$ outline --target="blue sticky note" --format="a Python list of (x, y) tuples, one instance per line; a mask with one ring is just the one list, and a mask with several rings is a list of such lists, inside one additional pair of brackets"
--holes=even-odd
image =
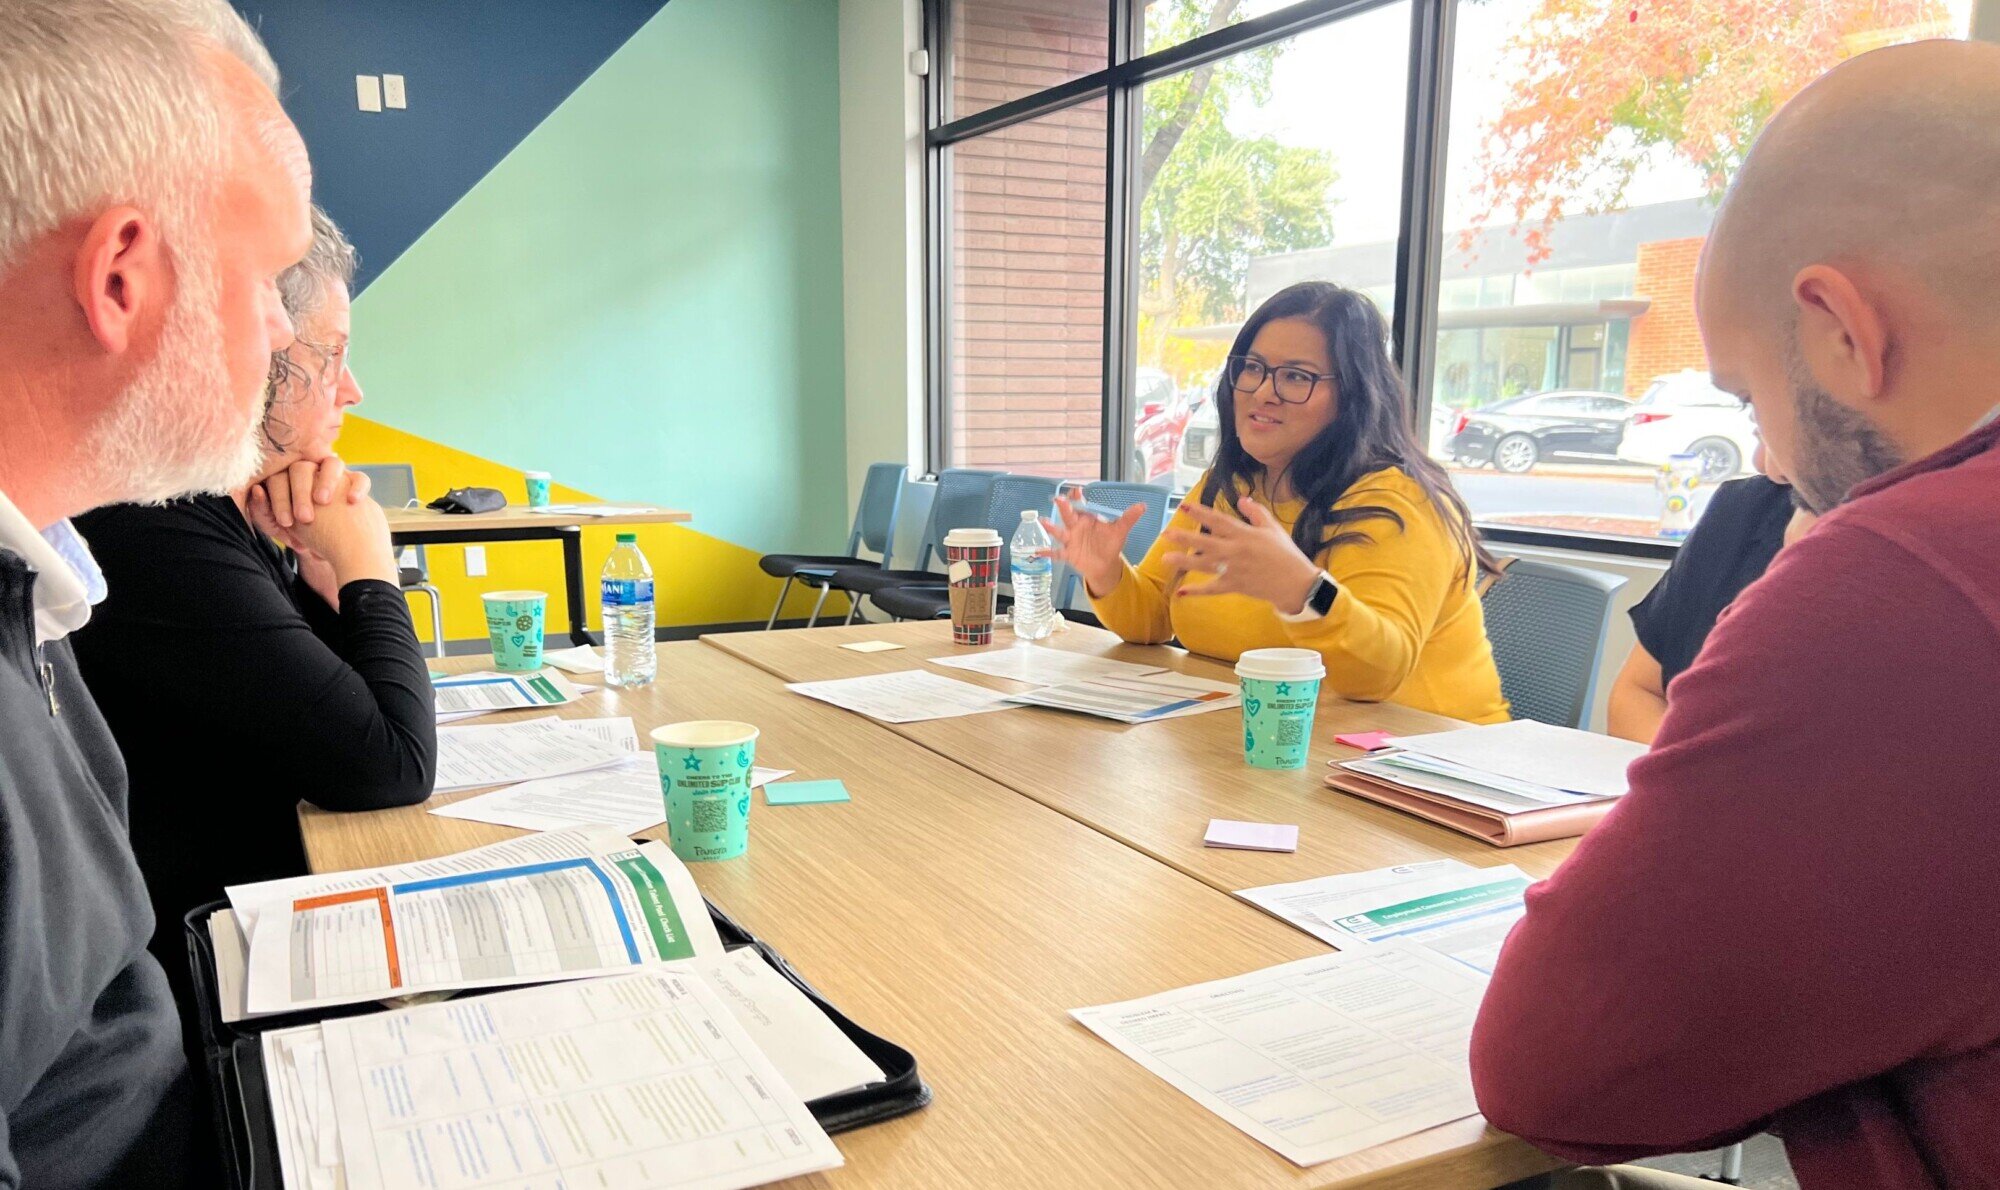
[(846, 802), (850, 800), (850, 795), (841, 781), (837, 780), (785, 782), (768, 784), (763, 787), (767, 805), (795, 805)]

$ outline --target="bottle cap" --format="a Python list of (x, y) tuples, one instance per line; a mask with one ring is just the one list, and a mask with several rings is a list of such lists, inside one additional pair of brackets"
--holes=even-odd
[(636, 533), (630, 532), (621, 532), (616, 534), (616, 541), (621, 544), (626, 543), (636, 543)]
[(1028, 523), (1038, 522), (1039, 518), (1039, 512), (1032, 509), (1023, 510), (1020, 514), (1021, 521)]

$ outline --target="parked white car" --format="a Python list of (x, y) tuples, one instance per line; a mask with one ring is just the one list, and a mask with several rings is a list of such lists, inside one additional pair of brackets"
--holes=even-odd
[(1677, 454), (1692, 454), (1700, 458), (1704, 482), (1718, 483), (1749, 471), (1758, 440), (1750, 408), (1738, 398), (1715, 387), (1708, 373), (1689, 370), (1656, 378), (1633, 407), (1618, 447), (1619, 459), (1656, 468)]
[(1173, 491), (1176, 495), (1188, 492), (1210, 465), (1219, 447), (1219, 423), (1215, 402), (1209, 398), (1194, 408), (1188, 419), (1175, 460), (1172, 483)]

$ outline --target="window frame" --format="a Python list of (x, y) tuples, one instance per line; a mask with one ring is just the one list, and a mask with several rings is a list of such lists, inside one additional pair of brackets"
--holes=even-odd
[[(1137, 196), (1133, 190), (1143, 89), (1148, 83), (1393, 4), (1403, 0), (1303, 0), (1149, 54), (1141, 53), (1140, 0), (1105, 0), (1111, 54), (1104, 68), (953, 120), (942, 120), (948, 102), (951, 8), (962, 0), (922, 0), (923, 38), (929, 65), (924, 87), (925, 466), (933, 472), (950, 465), (950, 256), (952, 182), (949, 149), (956, 144), (1104, 96), (1107, 113), (1104, 321), (1099, 476), (1119, 479), (1132, 449), (1137, 394), (1134, 296), (1137, 291)], [(1444, 189), (1457, 0), (1409, 0), (1411, 21), (1406, 85), (1400, 209), (1395, 255), (1390, 347), (1410, 390), (1412, 429), (1423, 442), (1431, 414), (1443, 256)], [(1480, 533), (1496, 543), (1579, 548), (1625, 556), (1672, 558), (1679, 543), (1481, 524)]]

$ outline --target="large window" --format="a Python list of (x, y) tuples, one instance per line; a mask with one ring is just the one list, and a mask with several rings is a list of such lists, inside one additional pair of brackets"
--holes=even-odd
[(1718, 199), (1752, 138), (1782, 101), (1838, 61), (1884, 44), (1967, 32), (1973, 0), (1774, 0), (1754, 7), (1754, 28), (1701, 0), (930, 0), (933, 234), (933, 465), (987, 466), (1073, 478), (1119, 477), (1188, 486), (1215, 447), (1214, 373), (1248, 310), (1285, 284), (1330, 279), (1370, 295), (1394, 321), (1418, 431), (1486, 526), (1657, 540), (1659, 465), (1689, 455), (1712, 484), (1749, 471), (1757, 443), (1747, 411), (1711, 386), (1693, 310), (1693, 272)]
[(1834, 64), (1868, 48), (1925, 37), (1965, 35), (1970, 14), (1967, 0), (1786, 0), (1756, 7), (1756, 27), (1728, 24), (1730, 8), (1694, 0), (1577, 4), (1573, 0), (1482, 0), (1457, 6), (1431, 398), (1432, 447), (1482, 522), (1632, 537), (1655, 536), (1660, 502), (1653, 478), (1674, 455), (1690, 456), (1710, 485), (1695, 494), (1698, 510), (1714, 484), (1752, 471), (1757, 435), (1748, 409), (1711, 385), (1693, 305), (1695, 267), (1719, 198), (1751, 141), (1780, 102)]

